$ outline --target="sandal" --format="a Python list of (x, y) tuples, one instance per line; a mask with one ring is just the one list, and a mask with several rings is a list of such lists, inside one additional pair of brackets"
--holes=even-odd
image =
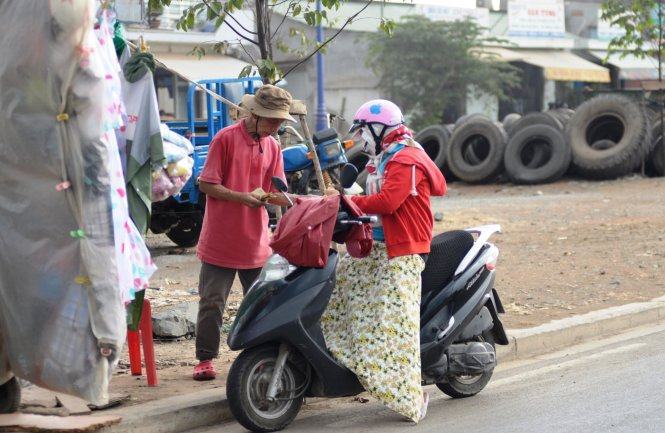
[(415, 419), (409, 418), (405, 416), (403, 418), (404, 421), (416, 425), (425, 418), (427, 412), (429, 401), (430, 396), (427, 392), (423, 392), (423, 400), (418, 417), (418, 418), (417, 422)]
[(193, 379), (199, 381), (212, 380), (216, 378), (216, 373), (212, 364), (212, 360), (207, 360), (205, 361), (201, 361), (198, 365), (194, 367)]

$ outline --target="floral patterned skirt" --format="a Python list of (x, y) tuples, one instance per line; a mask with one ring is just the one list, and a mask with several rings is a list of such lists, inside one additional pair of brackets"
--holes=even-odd
[(362, 259), (355, 259), (347, 255), (341, 260), (337, 270), (337, 284), (332, 294), (330, 302), (322, 318), (322, 326), (327, 346), (336, 359), (355, 373), (368, 393), (391, 409), (414, 421), (418, 421), (423, 400), (421, 384), (420, 335), (420, 321), (421, 273), (424, 268), (424, 260), (418, 255), (402, 256), (388, 260), (385, 244), (376, 242), (369, 257)]

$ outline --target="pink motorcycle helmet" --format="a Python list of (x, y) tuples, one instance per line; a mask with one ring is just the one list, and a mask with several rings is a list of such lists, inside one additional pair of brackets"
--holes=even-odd
[(370, 133), (374, 140), (374, 144), (380, 149), (382, 140), (387, 130), (400, 125), (404, 123), (403, 115), (400, 109), (397, 105), (390, 101), (382, 99), (375, 99), (364, 103), (357, 111), (354, 117), (353, 124), (348, 133), (353, 136), (360, 133), (364, 129)]

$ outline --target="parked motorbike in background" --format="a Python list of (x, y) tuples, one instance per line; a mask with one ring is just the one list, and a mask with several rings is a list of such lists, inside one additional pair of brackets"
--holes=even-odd
[[(299, 142), (283, 149), (284, 169), (289, 187), (289, 192), (296, 194), (303, 195), (315, 193), (319, 190), (311, 154), (309, 149), (302, 138), (292, 126), (285, 126), (280, 131), (280, 136), (288, 133), (297, 138)], [(327, 128), (314, 134), (312, 139), (321, 167), (325, 182), (331, 184), (339, 184), (339, 169), (348, 162), (345, 153), (345, 148), (354, 142), (341, 142), (337, 131), (333, 128)]]

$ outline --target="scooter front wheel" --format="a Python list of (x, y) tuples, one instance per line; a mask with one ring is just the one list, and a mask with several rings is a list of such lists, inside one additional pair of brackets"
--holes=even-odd
[(21, 399), (21, 388), (17, 378), (13, 376), (11, 379), (0, 386), (0, 414), (16, 412), (19, 407)]
[(245, 350), (240, 354), (231, 367), (227, 381), (227, 396), (232, 414), (242, 426), (253, 432), (269, 432), (281, 430), (287, 426), (294, 420), (302, 405), (303, 401), (302, 393), (297, 391), (302, 381), (302, 375), (288, 360), (284, 366), (282, 374), (278, 381), (278, 392), (274, 401), (269, 401), (266, 397), (269, 385), (277, 361), (278, 347), (270, 345), (257, 347)]

